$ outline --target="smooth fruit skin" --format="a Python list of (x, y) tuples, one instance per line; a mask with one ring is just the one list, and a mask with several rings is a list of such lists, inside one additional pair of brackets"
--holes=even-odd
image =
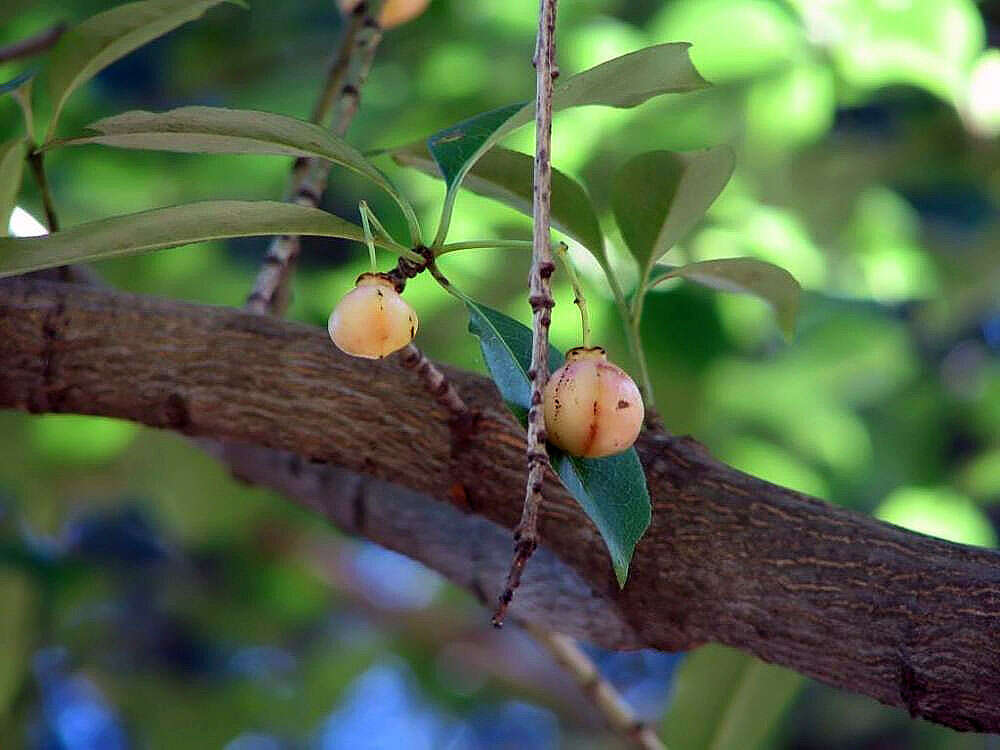
[(329, 335), (338, 348), (349, 355), (372, 359), (382, 358), (402, 348), (411, 342), (417, 330), (418, 324), (416, 313), (397, 291), (391, 281), (376, 274), (365, 273), (359, 278), (355, 288), (346, 294), (331, 313), (328, 326)]
[(641, 429), (644, 418), (644, 407), (638, 387), (622, 369), (607, 361), (605, 349), (598, 347), (587, 349), (582, 348), (568, 350), (566, 363), (552, 374), (546, 385), (543, 398), (546, 429), (549, 441), (570, 454), (581, 457), (596, 458), (619, 454), (633, 445)]

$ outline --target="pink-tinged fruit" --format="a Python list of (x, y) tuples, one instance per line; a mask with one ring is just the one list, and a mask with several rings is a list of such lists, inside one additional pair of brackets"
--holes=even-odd
[(333, 343), (341, 350), (349, 355), (372, 359), (382, 358), (402, 348), (411, 342), (415, 335), (418, 325), (417, 315), (413, 309), (398, 293), (392, 281), (378, 274), (366, 273), (359, 277), (355, 288), (344, 296), (333, 311), (329, 319), (328, 330)]
[(581, 347), (567, 351), (565, 364), (551, 375), (545, 388), (543, 401), (546, 429), (549, 441), (568, 453), (579, 457), (596, 458), (619, 454), (631, 447), (637, 438), (644, 420), (644, 408), (639, 389), (626, 372), (608, 361), (605, 350), (600, 347), (586, 349)]

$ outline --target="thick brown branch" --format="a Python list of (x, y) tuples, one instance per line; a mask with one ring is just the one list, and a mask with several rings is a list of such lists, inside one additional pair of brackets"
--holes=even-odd
[[(422, 383), (394, 363), (353, 360), (332, 350), (324, 331), (233, 310), (144, 298), (23, 278), (0, 283), (0, 406), (31, 411), (80, 412), (128, 419), (193, 435), (252, 443), (259, 452), (246, 469), (262, 475), (340, 523), (345, 513), (372, 538), (442, 569), (462, 584), (490, 595), (508, 543), (497, 528), (513, 529), (520, 518), (524, 433), (506, 411), (493, 385), (483, 378), (441, 367), (481, 418), (459, 451), (454, 451), (447, 410), (426, 397)], [(860, 692), (929, 719), (961, 729), (1000, 732), (1000, 553), (929, 539), (759, 480), (717, 462), (692, 440), (644, 435), (638, 444), (654, 504), (652, 525), (638, 546), (627, 587), (619, 592), (600, 535), (550, 473), (539, 523), (545, 544), (538, 557), (563, 571), (529, 569), (519, 601), (541, 625), (609, 647), (683, 650), (711, 640), (726, 643), (837, 686)], [(363, 500), (339, 505), (329, 498), (344, 486), (333, 472), (343, 469), (404, 487), (395, 503), (366, 489), (373, 480), (357, 480)], [(281, 460), (277, 451), (295, 452), (295, 471), (271, 472), (267, 460)]]

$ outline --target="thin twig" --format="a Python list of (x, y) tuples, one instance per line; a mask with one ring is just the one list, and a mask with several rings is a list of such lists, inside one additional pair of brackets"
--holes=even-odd
[(530, 375), (532, 382), (531, 407), (528, 414), (527, 447), (528, 468), (525, 497), (521, 520), (514, 534), (515, 552), (507, 580), (492, 621), (494, 627), (502, 627), (505, 613), (519, 584), (524, 567), (538, 545), (537, 525), (544, 475), (549, 462), (545, 446), (546, 438), (542, 400), (543, 391), (548, 378), (548, 336), (553, 301), (549, 280), (555, 269), (550, 242), (551, 167), (550, 161), (553, 81), (559, 72), (555, 64), (555, 32), (557, 0), (540, 0), (539, 20), (534, 63), (536, 70), (536, 141), (533, 202), (533, 247), (529, 286), (529, 300), (533, 313), (533, 339)]
[[(376, 18), (382, 4), (381, 0), (358, 3), (350, 14), (320, 96), (312, 114), (312, 121), (320, 124), (329, 119), (331, 129), (339, 136), (346, 132), (358, 108), (361, 87), (366, 79), (382, 34)], [(289, 284), (300, 249), (300, 237), (285, 234), (272, 240), (246, 304), (248, 310), (263, 314), (283, 315), (290, 301)], [(329, 171), (329, 163), (322, 159), (299, 158), (293, 166), (288, 201), (314, 208), (319, 207)]]
[(652, 728), (638, 718), (616, 688), (602, 676), (597, 666), (572, 638), (524, 621), (519, 621), (523, 628), (562, 666), (573, 676), (584, 693), (602, 713), (610, 727), (638, 747), (648, 750), (667, 750)]
[(59, 22), (33, 36), (18, 40), (0, 48), (0, 63), (32, 56), (43, 52), (55, 45), (69, 26), (64, 22)]
[(449, 380), (419, 348), (410, 342), (400, 352), (400, 361), (403, 367), (414, 370), (421, 379), (429, 393), (433, 395), (437, 401), (448, 409), (455, 418), (468, 414), (468, 407)]

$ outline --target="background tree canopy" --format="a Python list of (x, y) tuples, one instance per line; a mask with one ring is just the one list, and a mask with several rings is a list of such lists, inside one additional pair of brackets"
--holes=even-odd
[[(1000, 17), (996, 5), (960, 0), (818, 3), (801, 0), (585, 0), (560, 7), (559, 63), (568, 74), (653, 43), (683, 40), (712, 88), (623, 110), (581, 107), (555, 116), (552, 164), (587, 184), (605, 230), (612, 230), (612, 175), (634, 155), (653, 149), (692, 150), (729, 142), (738, 153), (735, 175), (703, 221), (667, 259), (673, 263), (747, 255), (789, 268), (805, 289), (796, 337), (787, 343), (764, 302), (669, 281), (647, 299), (643, 334), (664, 420), (674, 432), (694, 434), (722, 460), (762, 478), (946, 539), (996, 547), (1000, 483)], [(242, 485), (188, 441), (126, 422), (67, 415), (29, 416), (3, 411), (0, 430), (0, 746), (77, 749), (134, 747), (606, 747), (615, 743), (565, 676), (518, 631), (489, 632), (483, 610), (470, 597), (404, 557), (347, 537), (267, 491)], [(670, 747), (982, 747), (985, 740), (909, 719), (903, 713), (713, 647), (686, 655), (591, 652), (641, 715), (662, 724)], [(220, 7), (110, 66), (66, 105), (59, 134), (79, 135), (86, 123), (130, 109), (163, 110), (196, 103), (308, 116), (341, 26), (330, 2), (315, 1)], [(403, 145), (475, 113), (531, 97), (536, 5), (505, 0), (434, 0), (422, 17), (386, 33), (347, 139), (363, 150)], [(199, 199), (276, 200), (284, 191), (289, 164), (277, 157), (187, 155), (85, 147), (52, 151), (46, 162), (63, 225)], [(101, 277), (125, 290), (229, 306), (243, 304), (268, 241), (256, 238), (196, 245), (95, 264)], [(368, 262), (360, 243), (307, 238), (295, 280), (291, 317), (319, 326)], [(526, 252), (484, 249), (447, 256), (441, 264), (462, 290), (525, 322)], [(464, 312), (425, 276), (410, 281), (406, 298), (421, 312), (420, 345), (434, 359), (482, 372), (482, 358)], [(103, 1), (13, 2), (0, 7), (0, 45), (110, 7)], [(526, 236), (530, 221), (494, 202), (464, 192), (458, 199), (449, 239)], [(595, 336), (622, 365), (631, 365), (610, 295), (596, 262), (571, 245), (587, 286)], [(358, 200), (366, 199), (397, 237), (407, 226), (392, 200), (350, 172), (334, 171), (323, 208), (355, 220)], [(422, 224), (433, 227), (443, 196), (441, 182), (383, 160), (382, 165), (415, 201)], [(578, 343), (571, 289), (557, 276), (553, 342), (560, 350)], [(0, 143), (21, 131), (16, 104), (0, 98)], [(612, 262), (634, 278), (620, 237), (612, 233)], [(29, 179), (20, 206), (39, 218), (43, 208)], [(504, 144), (530, 152), (533, 134), (525, 127)], [(0, 82), (12, 79), (33, 63), (0, 63)]]

